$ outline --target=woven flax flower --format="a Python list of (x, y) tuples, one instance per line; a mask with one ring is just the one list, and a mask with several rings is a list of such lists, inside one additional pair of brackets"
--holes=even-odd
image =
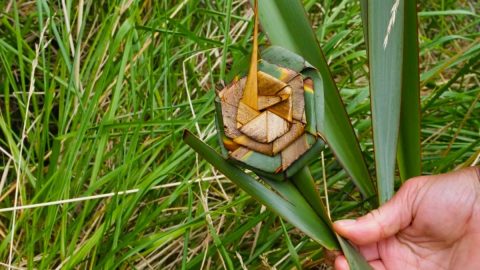
[(321, 84), (317, 71), (310, 66), (299, 56), (280, 47), (270, 47), (263, 53), (263, 57), (258, 63), (258, 69), (256, 73), (257, 92), (253, 94), (253, 102), (247, 99), (247, 77), (237, 79), (217, 93), (217, 113), (218, 127), (224, 154), (230, 159), (258, 172), (282, 177), (292, 175), (312, 159), (307, 156), (301, 159), (311, 149), (320, 150), (323, 146), (323, 141), (319, 140), (319, 136), (316, 126), (321, 124), (321, 118), (323, 114), (323, 93), (315, 93), (314, 82)]

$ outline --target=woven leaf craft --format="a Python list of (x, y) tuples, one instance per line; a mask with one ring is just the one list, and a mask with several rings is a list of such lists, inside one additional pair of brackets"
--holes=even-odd
[[(340, 248), (324, 205), (320, 198), (307, 165), (318, 158), (325, 145), (318, 129), (324, 125), (324, 100), (322, 82), (319, 72), (300, 56), (279, 46), (270, 46), (258, 54), (258, 18), (256, 14), (252, 53), (248, 71), (240, 69), (237, 74), (246, 74), (234, 78), (232, 82), (218, 92), (215, 100), (217, 133), (220, 144), (221, 156), (189, 132), (184, 132), (184, 141), (217, 169), (250, 195), (328, 249), (332, 250)], [(252, 177), (238, 167), (249, 169), (258, 175), (259, 179)]]
[(276, 179), (284, 179), (294, 174), (308, 163), (315, 154), (322, 150), (324, 144), (317, 129), (317, 116), (323, 115), (323, 93), (316, 93), (314, 81), (319, 81), (319, 76), (315, 69), (299, 56), (280, 47), (268, 47), (263, 53), (262, 59), (258, 61), (258, 70), (256, 74), (258, 91), (257, 98), (254, 105), (246, 104), (244, 96), (247, 92), (247, 86), (248, 76), (237, 79), (217, 93), (217, 124), (219, 136), (225, 157), (252, 170), (267, 174)]
[[(254, 1), (255, 19), (252, 53), (248, 69), (243, 76), (236, 76), (230, 83), (217, 93), (215, 100), (217, 133), (222, 156), (218, 155), (214, 150), (187, 131), (184, 134), (184, 141), (217, 169), (256, 200), (263, 204), (329, 250), (337, 250), (343, 248), (348, 260), (357, 263), (352, 265), (362, 265), (351, 269), (370, 269), (359, 253), (347, 242), (340, 238), (340, 244), (333, 230), (328, 211), (319, 194), (308, 166), (313, 161), (318, 159), (325, 145), (324, 139), (325, 123), (325, 96), (322, 78), (320, 72), (299, 55), (279, 46), (270, 46), (258, 54), (258, 2)], [(260, 178), (258, 179), (243, 171), (239, 167), (251, 170)]]
[[(253, 46), (249, 67), (244, 76), (236, 76), (231, 83), (218, 92), (215, 100), (217, 133), (222, 154), (222, 157), (186, 130), (184, 137), (185, 142), (240, 187), (253, 197), (287, 220), (328, 249), (338, 249), (339, 245), (332, 230), (331, 223), (316, 188), (307, 165), (319, 157), (325, 145), (318, 129), (324, 125), (324, 100), (322, 80), (318, 71), (300, 56), (279, 46), (271, 46), (262, 51), (259, 58), (258, 47), (258, 4), (255, 0), (255, 10)], [(261, 178), (257, 180), (238, 168), (240, 167), (250, 169)], [(296, 184), (302, 184), (299, 189)]]

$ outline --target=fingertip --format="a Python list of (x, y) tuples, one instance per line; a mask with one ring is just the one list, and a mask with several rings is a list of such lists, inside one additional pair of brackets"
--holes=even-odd
[(411, 215), (409, 209), (404, 209), (410, 207), (403, 207), (397, 203), (401, 200), (395, 197), (394, 199), (378, 209), (372, 211), (366, 215), (354, 220), (343, 220), (335, 222), (333, 226), (336, 232), (340, 235), (348, 239), (358, 245), (364, 245), (380, 241), (380, 240), (391, 236), (397, 233), (401, 229), (408, 225), (411, 220)]
[(349, 270), (349, 266), (347, 261), (345, 257), (342, 255), (338, 256), (337, 256), (335, 260), (335, 269), (338, 270)]
[(340, 220), (333, 223), (333, 227), (336, 232), (340, 235), (352, 241), (354, 244), (363, 245), (375, 242), (379, 240), (378, 233), (378, 229), (374, 223), (368, 218), (364, 216), (356, 220)]
[(340, 220), (333, 222), (334, 226), (336, 226), (340, 228), (347, 228), (352, 226), (356, 224), (356, 220), (354, 219), (343, 219), (345, 220)]

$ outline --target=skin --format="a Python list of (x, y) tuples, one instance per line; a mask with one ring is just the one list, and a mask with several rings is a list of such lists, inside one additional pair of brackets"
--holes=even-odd
[[(444, 269), (480, 269), (480, 167), (473, 167), (455, 172), (439, 175), (418, 177), (408, 180), (391, 200), (379, 208), (362, 217), (355, 220), (342, 220), (334, 223), (334, 229), (340, 234), (356, 245), (374, 269), (404, 270), (411, 269), (433, 270)], [(349, 270), (348, 264), (341, 254), (335, 261), (335, 269), (340, 270)]]

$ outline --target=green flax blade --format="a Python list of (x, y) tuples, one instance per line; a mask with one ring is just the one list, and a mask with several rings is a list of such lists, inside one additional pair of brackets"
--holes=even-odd
[(394, 183), (395, 165), (400, 116), (402, 79), (404, 11), (403, 2), (399, 0), (369, 0), (368, 5), (368, 41), (370, 73), (370, 86), (374, 142), (378, 192), (380, 205), (393, 197), (394, 189)]
[(417, 0), (404, 0), (405, 9), (404, 30), (403, 65), (401, 99), (400, 123), (397, 156), (399, 170), (402, 181), (421, 174), (421, 158), (420, 135), (420, 97), (419, 74), (419, 66), (418, 59), (419, 55), (418, 42)]
[(318, 69), (323, 80), (326, 108), (324, 129), (320, 131), (334, 152), (337, 158), (344, 168), (349, 174), (363, 195), (367, 197), (371, 197), (375, 195), (375, 189), (370, 176), (356, 137), (338, 91), (320, 47), (316, 39), (301, 2), (297, 0), (262, 0), (259, 4), (259, 12), (262, 28), (268, 36), (272, 45), (277, 45), (296, 53), (300, 55), (308, 62)]
[(346, 240), (341, 237), (338, 237), (339, 242), (342, 248), (343, 253), (347, 260), (350, 268), (350, 270), (366, 270), (373, 269), (368, 263), (362, 255)]
[(251, 196), (288, 221), (316, 241), (328, 249), (338, 249), (338, 245), (334, 235), (330, 229), (315, 212), (289, 181), (281, 182), (274, 181), (279, 189), (289, 196), (287, 200), (266, 187), (255, 179), (224, 159), (211, 148), (186, 130), (184, 133), (184, 141), (218, 170)]
[(316, 212), (328, 226), (332, 228), (332, 224), (328, 214), (327, 209), (322, 200), (319, 194), (315, 185), (313, 177), (308, 166), (306, 166), (299, 171), (292, 177), (292, 181), (305, 198), (314, 209)]

